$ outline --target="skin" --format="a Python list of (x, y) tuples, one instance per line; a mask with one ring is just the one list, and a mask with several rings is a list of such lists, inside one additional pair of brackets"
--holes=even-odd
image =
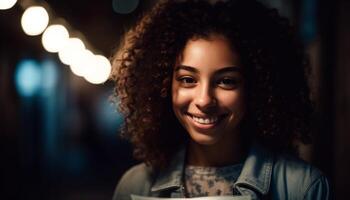
[(244, 82), (238, 53), (229, 46), (229, 42), (224, 36), (217, 34), (211, 34), (209, 38), (201, 39), (192, 39), (188, 41), (174, 68), (174, 74), (172, 80), (172, 99), (173, 109), (175, 114), (182, 125), (187, 131), (191, 139), (188, 148), (187, 163), (191, 165), (208, 166), (222, 166), (235, 163), (240, 162), (244, 153), (242, 142), (240, 136), (239, 124), (243, 117), (245, 112), (244, 95)]

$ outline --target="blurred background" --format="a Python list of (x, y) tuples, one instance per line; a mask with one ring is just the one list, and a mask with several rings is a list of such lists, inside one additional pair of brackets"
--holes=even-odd
[[(114, 188), (123, 172), (137, 161), (132, 158), (130, 145), (119, 137), (119, 128), (122, 122), (122, 117), (117, 111), (110, 97), (113, 93), (113, 83), (107, 80), (111, 67), (108, 59), (117, 47), (122, 34), (130, 28), (143, 13), (151, 8), (157, 0), (77, 0), (73, 1), (63, 0), (0, 0), (0, 178), (1, 188), (0, 199), (73, 200), (106, 200), (112, 198)], [(288, 17), (298, 32), (310, 57), (313, 72), (309, 82), (312, 89), (312, 97), (316, 103), (314, 126), (315, 136), (313, 145), (301, 146), (301, 156), (321, 169), (330, 179), (335, 199), (347, 199), (347, 181), (350, 177), (350, 131), (350, 74), (350, 0), (259, 0), (269, 6), (277, 8), (283, 16)]]

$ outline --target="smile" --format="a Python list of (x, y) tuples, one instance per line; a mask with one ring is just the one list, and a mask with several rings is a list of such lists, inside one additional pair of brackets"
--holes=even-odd
[(214, 116), (197, 116), (187, 113), (187, 115), (189, 119), (190, 120), (193, 127), (200, 131), (200, 130), (205, 131), (203, 130), (208, 130), (216, 127), (222, 120), (226, 115)]
[(192, 119), (196, 122), (200, 123), (201, 124), (214, 124), (218, 121), (218, 117), (217, 116), (205, 118), (200, 117), (192, 116)]

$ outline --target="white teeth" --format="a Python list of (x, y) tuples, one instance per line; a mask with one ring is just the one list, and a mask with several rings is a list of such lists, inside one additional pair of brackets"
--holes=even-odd
[(192, 115), (193, 120), (199, 123), (204, 124), (212, 124), (217, 122), (218, 121), (218, 117), (202, 118), (197, 117), (193, 116)]

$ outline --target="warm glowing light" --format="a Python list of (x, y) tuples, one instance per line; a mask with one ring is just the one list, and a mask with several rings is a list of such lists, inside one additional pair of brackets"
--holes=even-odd
[(70, 65), (74, 62), (73, 61), (81, 51), (85, 49), (85, 46), (83, 42), (78, 38), (70, 38), (64, 42), (63, 46), (59, 52), (59, 58), (63, 64)]
[(99, 84), (103, 83), (107, 80), (108, 80), (111, 70), (111, 64), (107, 58), (101, 55), (98, 55), (94, 56), (94, 65), (90, 65), (88, 69), (86, 74), (85, 74), (84, 78), (91, 83), (95, 84)]
[(16, 4), (17, 0), (0, 0), (0, 10), (4, 10), (12, 8), (15, 4)]
[(38, 6), (34, 6), (27, 8), (23, 14), (21, 20), (22, 27), (24, 31), (27, 35), (33, 36), (41, 34), (44, 31), (48, 24), (49, 20), (49, 16), (47, 12), (44, 7)]
[(80, 76), (85, 76), (90, 68), (94, 65), (95, 61), (94, 58), (94, 54), (90, 51), (86, 49), (83, 50), (79, 51), (78, 51), (71, 64), (70, 63), (70, 68), (75, 75)]
[(44, 48), (49, 52), (55, 53), (56, 52), (60, 51), (63, 47), (63, 46), (68, 39), (69, 38), (69, 34), (66, 28), (62, 25), (50, 25), (45, 31), (42, 36), (42, 43)]

